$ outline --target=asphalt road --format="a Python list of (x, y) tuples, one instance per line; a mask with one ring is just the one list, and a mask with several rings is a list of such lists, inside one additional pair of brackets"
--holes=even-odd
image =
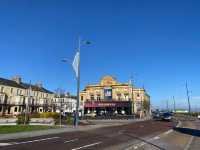
[(59, 150), (80, 150), (84, 149), (91, 150), (106, 149), (110, 150), (125, 149), (128, 144), (141, 141), (148, 137), (152, 137), (164, 132), (172, 128), (172, 122), (166, 122), (154, 121), (150, 120), (148, 121), (138, 122), (125, 125), (109, 127), (100, 128), (92, 130), (86, 131), (69, 132), (65, 133), (50, 135), (31, 138), (19, 139), (12, 140), (0, 141), (0, 149), (3, 150)]

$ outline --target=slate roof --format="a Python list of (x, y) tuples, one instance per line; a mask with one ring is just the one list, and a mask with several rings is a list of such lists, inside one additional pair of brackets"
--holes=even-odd
[[(28, 89), (30, 86), (30, 84), (24, 83), (22, 82), (19, 84), (16, 82), (15, 81), (2, 78), (0, 78), (0, 85), (3, 85), (13, 87), (24, 89)], [(32, 90), (34, 91), (38, 91), (46, 93), (52, 94), (54, 93), (42, 87), (41, 88), (35, 85), (31, 85)]]

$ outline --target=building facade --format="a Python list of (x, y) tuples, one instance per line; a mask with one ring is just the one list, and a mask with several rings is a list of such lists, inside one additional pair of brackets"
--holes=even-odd
[[(54, 106), (53, 111), (59, 113), (61, 112), (59, 111), (61, 111), (63, 115), (70, 114), (72, 114), (75, 110), (76, 112), (77, 98), (76, 96), (73, 96), (68, 93), (67, 94), (57, 95), (56, 93), (53, 101), (54, 102)], [(84, 111), (84, 107), (82, 102), (80, 102), (79, 105), (79, 116), (82, 116)]]
[(55, 106), (53, 111), (56, 112), (60, 113), (60, 111), (64, 113), (62, 114), (70, 113), (74, 113), (72, 112), (76, 110), (76, 105), (77, 101), (76, 96), (73, 96), (69, 94), (64, 94), (62, 95), (55, 95), (54, 99), (53, 97), (54, 106)]
[(20, 114), (24, 112), (28, 109), (28, 112), (32, 113), (37, 112), (43, 112), (52, 111), (52, 109), (54, 93), (44, 88), (43, 88), (41, 83), (39, 83), (35, 85), (29, 84), (22, 82), (22, 81), (21, 77), (17, 76), (10, 80), (2, 78), (0, 78), (0, 116), (7, 115), (16, 115)]
[(149, 96), (144, 88), (138, 88), (134, 87), (131, 83), (121, 83), (111, 76), (104, 76), (101, 80), (99, 84), (97, 84), (87, 85), (84, 90), (80, 92), (80, 100), (84, 105), (84, 112), (85, 114), (90, 113), (96, 113), (97, 115), (108, 114), (112, 115), (115, 114), (124, 114), (128, 115), (135, 114), (140, 114), (142, 113), (144, 115), (149, 113), (150, 105), (150, 96)]

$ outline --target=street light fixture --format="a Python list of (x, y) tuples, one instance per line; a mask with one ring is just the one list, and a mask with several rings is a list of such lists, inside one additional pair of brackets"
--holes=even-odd
[(68, 59), (63, 59), (62, 62), (67, 62), (71, 64), (72, 65), (76, 75), (77, 85), (77, 100), (76, 109), (75, 120), (75, 124), (76, 128), (78, 126), (79, 110), (79, 101), (80, 85), (80, 54), (81, 46), (88, 45), (92, 43), (90, 42), (85, 40), (81, 40), (80, 36), (78, 39), (78, 46), (76, 54), (74, 58), (74, 60), (72, 64), (71, 61)]

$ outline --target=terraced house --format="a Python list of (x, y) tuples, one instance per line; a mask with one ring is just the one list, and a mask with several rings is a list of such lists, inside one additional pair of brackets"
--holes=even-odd
[(29, 112), (33, 113), (34, 112), (43, 112), (52, 111), (52, 109), (54, 93), (44, 88), (41, 83), (35, 84), (35, 85), (22, 82), (22, 80), (20, 76), (16, 76), (10, 80), (8, 79), (0, 78), (0, 114), (1, 116), (6, 115), (16, 115), (25, 112), (26, 107), (27, 108)]

